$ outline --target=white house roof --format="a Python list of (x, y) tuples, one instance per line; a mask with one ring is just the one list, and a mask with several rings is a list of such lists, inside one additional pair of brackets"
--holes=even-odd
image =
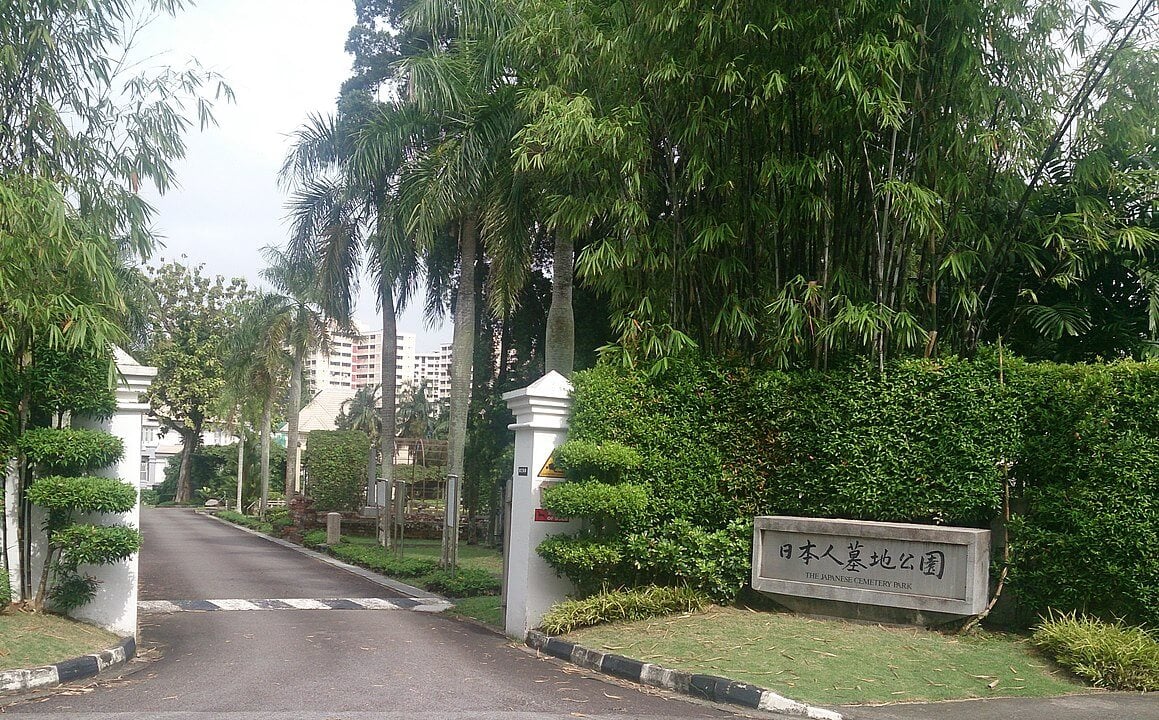
[(299, 417), (299, 430), (303, 435), (312, 430), (336, 430), (335, 418), (339, 415), (343, 403), (353, 398), (355, 390), (347, 388), (326, 388), (318, 391), (312, 400), (302, 408)]

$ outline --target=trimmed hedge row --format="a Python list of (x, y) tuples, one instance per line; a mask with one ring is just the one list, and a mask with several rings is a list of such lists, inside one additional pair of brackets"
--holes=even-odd
[[(601, 547), (600, 562), (582, 563), (561, 538), (546, 542), (541, 555), (587, 590), (602, 584), (690, 584), (720, 600), (732, 599), (747, 582), (753, 516), (778, 514), (985, 527), (1001, 515), (1004, 483), (1012, 481), (1017, 518), (1012, 525), (1013, 566), (1010, 586), (1029, 620), (1051, 608), (1159, 623), (1159, 475), (1159, 363), (1070, 366), (1026, 363), (985, 350), (975, 359), (904, 360), (891, 363), (882, 374), (866, 363), (830, 372), (782, 373), (689, 362), (653, 379), (602, 366), (576, 375), (569, 443), (581, 443), (584, 467), (600, 466), (590, 447), (612, 446), (617, 487), (641, 488), (648, 500), (608, 523), (610, 494), (594, 491), (559, 493), (557, 509), (549, 491), (544, 505), (572, 516), (591, 515), (601, 519), (574, 541)], [(637, 452), (627, 463), (621, 445)], [(590, 500), (590, 513), (576, 506)]]
[(330, 431), (316, 430), (308, 433), (303, 461), (308, 477), (308, 494), (314, 501), (314, 509), (319, 512), (330, 511), (354, 511), (364, 502), (370, 442), (367, 434), (361, 431)]

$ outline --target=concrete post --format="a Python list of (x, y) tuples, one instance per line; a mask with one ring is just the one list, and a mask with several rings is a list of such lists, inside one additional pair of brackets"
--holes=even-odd
[[(110, 420), (95, 426), (119, 437), (124, 443), (124, 455), (119, 463), (100, 472), (104, 476), (118, 478), (138, 489), (138, 504), (128, 513), (113, 515), (95, 515), (81, 520), (98, 523), (119, 524), (140, 528), (140, 509), (139, 496), (142, 467), (142, 431), (144, 418), (149, 409), (148, 402), (142, 402), (141, 396), (149, 387), (156, 375), (156, 368), (143, 366), (118, 348), (114, 352), (120, 383), (116, 389), (117, 411)], [(95, 599), (75, 612), (75, 616), (123, 636), (137, 634), (138, 573), (139, 557), (135, 554), (129, 558), (111, 565), (95, 567), (86, 566), (85, 571), (90, 572), (101, 581)]]
[(341, 514), (336, 512), (329, 512), (326, 518), (326, 545), (330, 546), (334, 546), (340, 543), (341, 537)]
[(537, 546), (549, 535), (577, 532), (580, 522), (553, 517), (542, 508), (540, 494), (544, 486), (560, 480), (559, 474), (549, 463), (553, 451), (566, 438), (568, 417), (571, 407), (571, 383), (559, 373), (552, 371), (528, 387), (502, 395), (517, 420), (509, 428), (515, 432), (515, 449), (513, 475), (510, 484), (510, 500), (504, 584), (505, 634), (519, 640), (524, 639), (528, 630), (536, 628), (551, 605), (566, 598), (575, 588), (571, 582), (558, 576), (536, 552)]

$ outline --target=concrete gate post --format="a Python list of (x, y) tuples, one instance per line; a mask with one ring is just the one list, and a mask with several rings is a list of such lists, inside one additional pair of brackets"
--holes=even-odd
[(509, 488), (510, 503), (507, 535), (505, 542), (504, 607), (505, 634), (522, 641), (529, 630), (537, 627), (547, 609), (575, 590), (571, 582), (558, 576), (536, 552), (537, 546), (549, 535), (576, 532), (580, 526), (579, 522), (553, 517), (542, 508), (539, 495), (543, 488), (561, 479), (561, 475), (549, 462), (553, 451), (566, 438), (572, 386), (569, 381), (554, 370), (526, 388), (502, 395), (515, 417), (515, 423), (508, 427), (515, 432), (514, 468)]

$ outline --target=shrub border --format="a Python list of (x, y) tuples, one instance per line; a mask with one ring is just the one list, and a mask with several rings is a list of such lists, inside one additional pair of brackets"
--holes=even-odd
[(35, 668), (0, 671), (0, 694), (13, 694), (35, 689), (54, 686), (69, 682), (93, 677), (106, 670), (124, 664), (136, 655), (136, 639), (130, 636), (122, 639), (117, 645), (101, 652), (89, 654), (65, 660), (55, 664)]
[(669, 690), (712, 702), (733, 704), (748, 708), (819, 720), (843, 720), (843, 716), (838, 712), (808, 705), (785, 697), (767, 689), (717, 676), (687, 673), (622, 656), (591, 649), (550, 636), (532, 629), (526, 636), (526, 644), (533, 649), (584, 668), (637, 683)]
[(198, 509), (196, 513), (250, 534), (316, 559), (356, 575), (372, 582), (400, 593), (407, 597), (423, 601), (417, 610), (429, 612), (441, 612), (454, 606), (454, 602), (442, 596), (393, 579), (343, 561), (331, 556), (305, 547), (246, 527), (216, 516), (216, 514)]

